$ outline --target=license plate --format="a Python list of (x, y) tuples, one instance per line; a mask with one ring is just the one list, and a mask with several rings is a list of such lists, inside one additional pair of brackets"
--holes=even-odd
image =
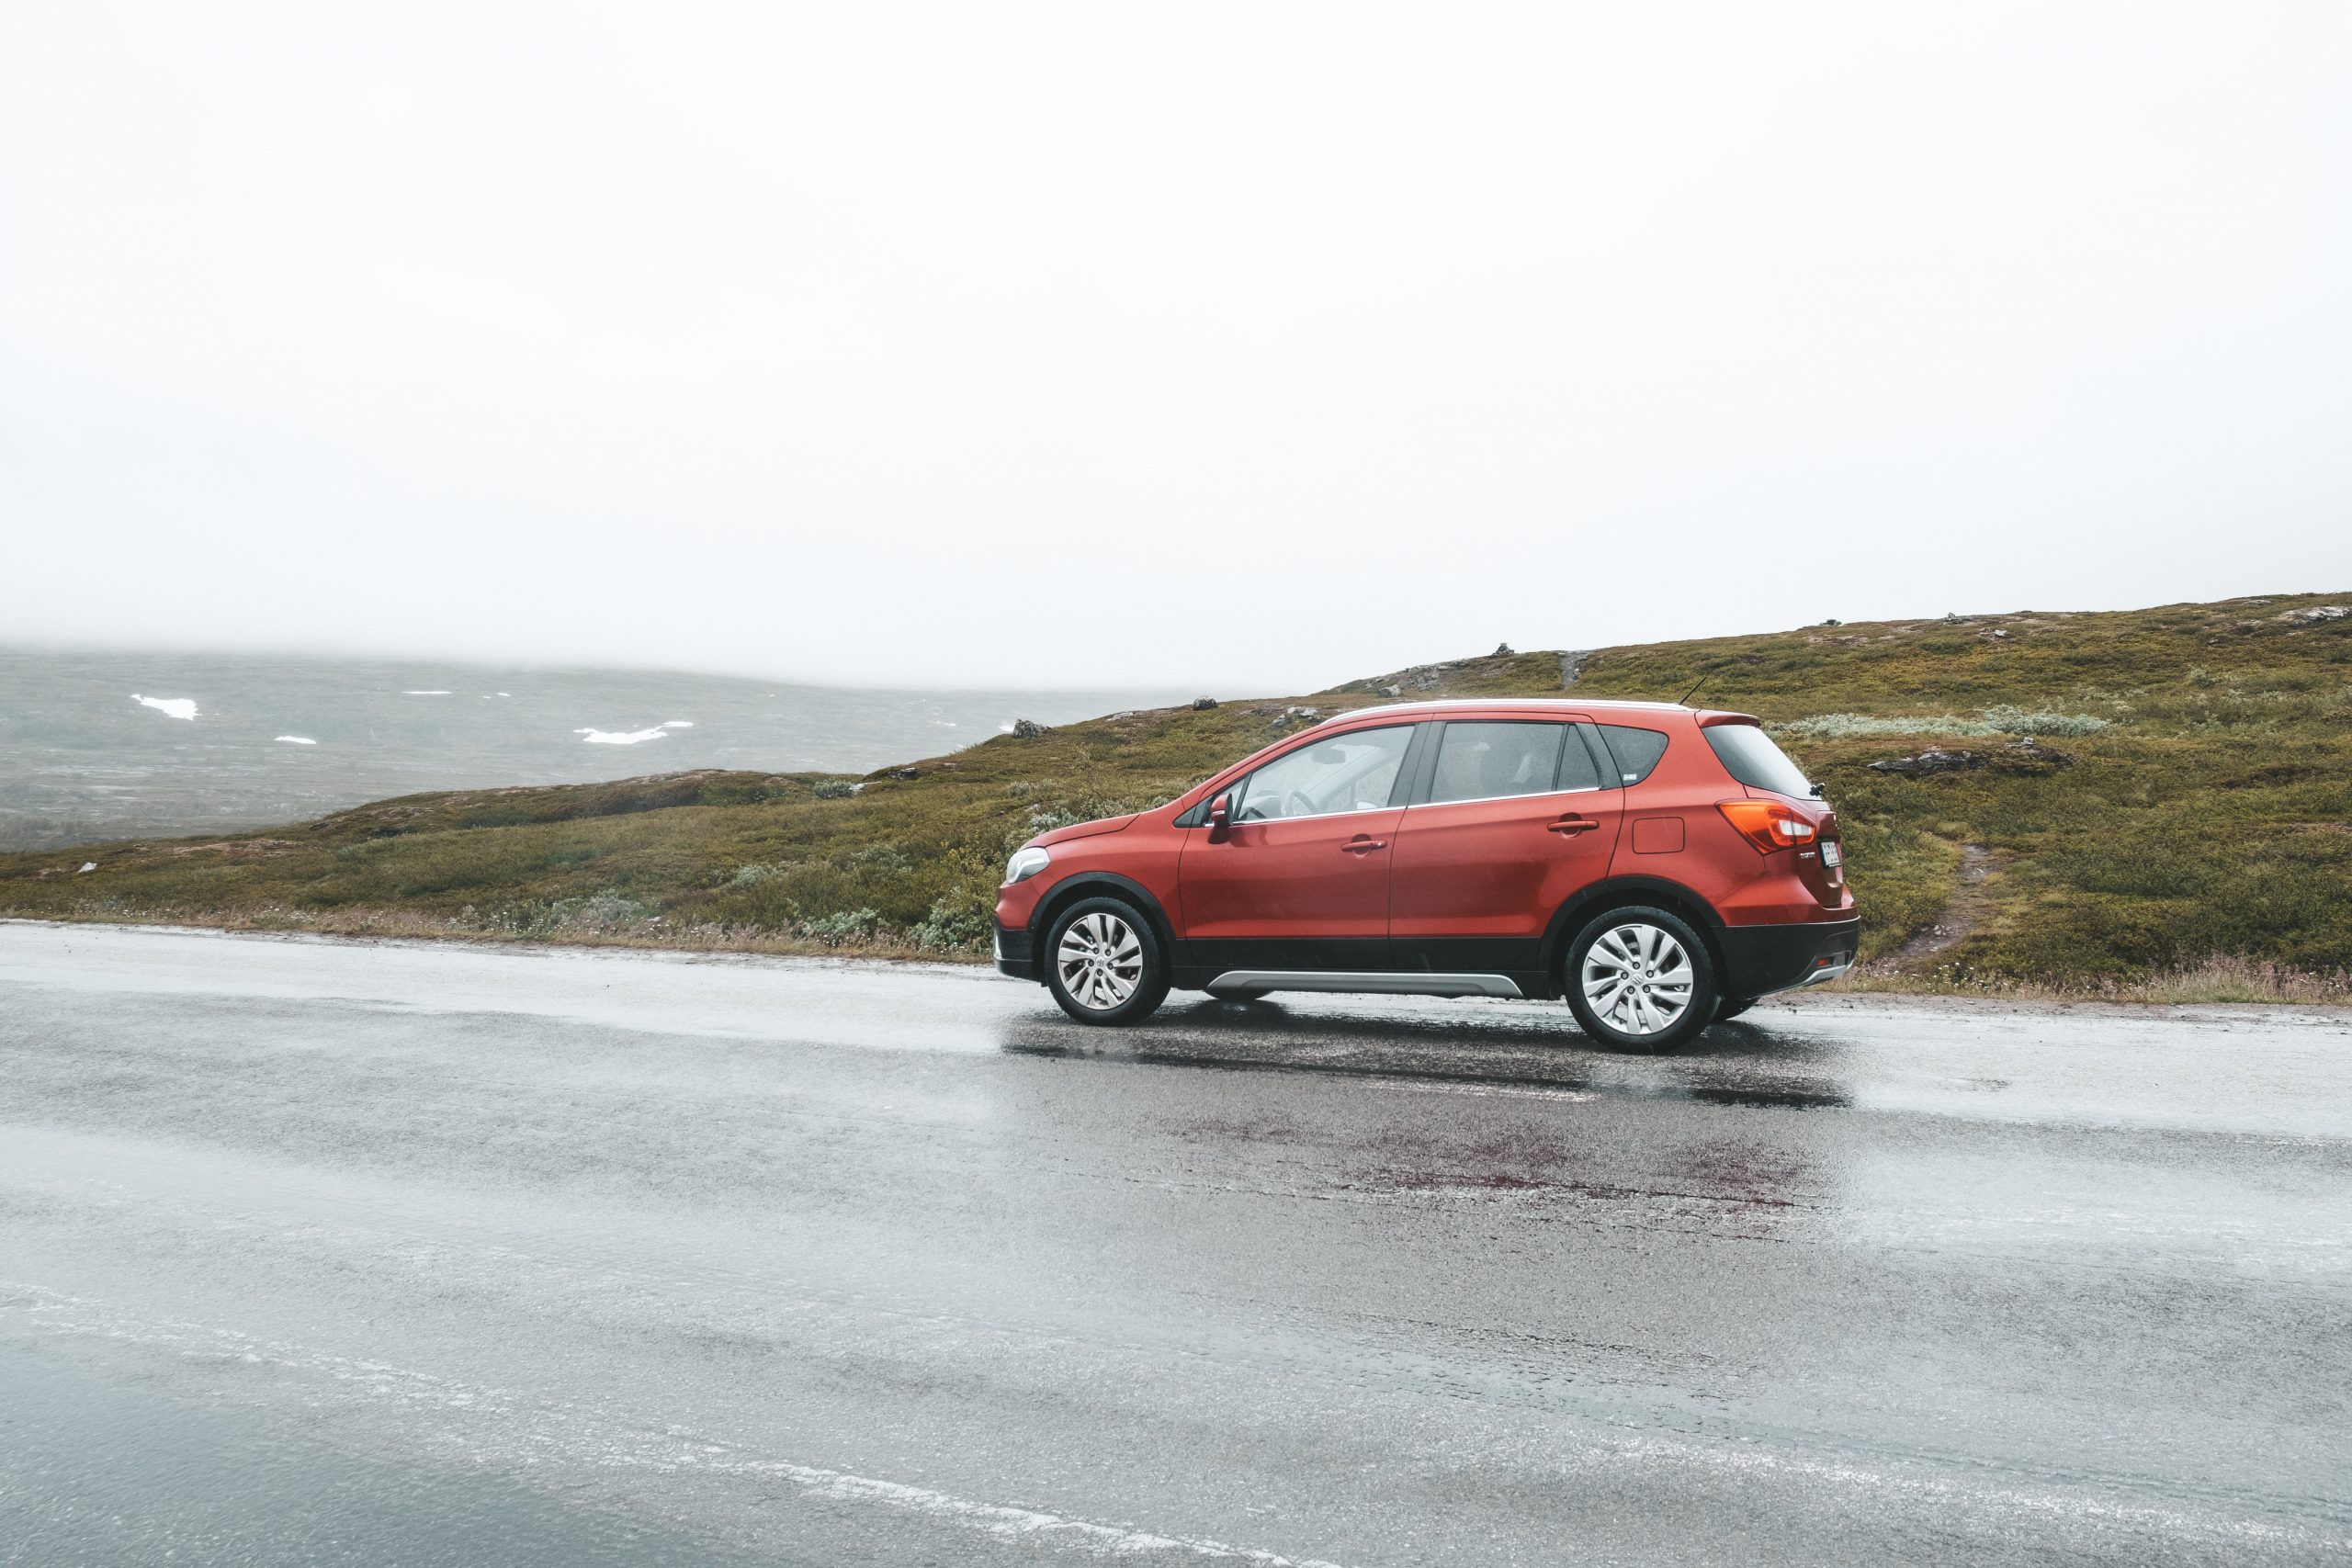
[(1842, 864), (1842, 851), (1839, 844), (1833, 840), (1825, 840), (1821, 847), (1821, 854), (1822, 862), (1825, 866), (1835, 867)]

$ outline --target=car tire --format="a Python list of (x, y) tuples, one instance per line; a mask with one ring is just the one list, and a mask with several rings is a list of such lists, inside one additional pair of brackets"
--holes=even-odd
[(1737, 1018), (1757, 1004), (1761, 998), (1758, 997), (1725, 998), (1716, 1013), (1714, 1021), (1723, 1022)]
[(1567, 946), (1561, 986), (1580, 1027), (1599, 1044), (1627, 1052), (1663, 1053), (1681, 1047), (1715, 1020), (1720, 993), (1713, 958), (1701, 934), (1680, 917), (1658, 907), (1629, 906), (1609, 910), (1586, 922)]
[(1118, 1026), (1142, 1022), (1157, 1010), (1168, 993), (1171, 978), (1168, 955), (1152, 922), (1133, 906), (1115, 897), (1085, 897), (1059, 914), (1051, 925), (1042, 956), (1046, 983), (1057, 1004), (1074, 1020), (1090, 1025)]

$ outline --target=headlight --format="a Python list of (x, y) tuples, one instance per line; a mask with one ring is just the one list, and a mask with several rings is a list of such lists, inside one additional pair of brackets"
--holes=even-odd
[(1006, 885), (1017, 884), (1037, 874), (1049, 863), (1049, 853), (1044, 847), (1029, 846), (1015, 852), (1009, 861), (1004, 879)]

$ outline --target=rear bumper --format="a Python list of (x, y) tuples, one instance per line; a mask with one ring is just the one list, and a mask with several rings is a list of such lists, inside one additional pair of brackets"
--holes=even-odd
[(1035, 982), (1042, 979), (1035, 954), (1035, 932), (1031, 929), (1007, 927), (1001, 922), (996, 925), (994, 942), (995, 964), (1000, 973), (1017, 978)]
[(1842, 920), (1722, 928), (1716, 933), (1724, 958), (1724, 995), (1735, 998), (1752, 997), (1833, 979), (1844, 974), (1853, 962), (1858, 944), (1859, 919)]

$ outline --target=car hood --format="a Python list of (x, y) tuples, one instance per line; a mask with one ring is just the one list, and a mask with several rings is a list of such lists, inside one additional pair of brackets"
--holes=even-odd
[(1058, 828), (1039, 835), (1029, 840), (1030, 844), (1042, 847), (1086, 837), (1118, 831), (1130, 825), (1138, 814), (1127, 815), (1080, 823)]

